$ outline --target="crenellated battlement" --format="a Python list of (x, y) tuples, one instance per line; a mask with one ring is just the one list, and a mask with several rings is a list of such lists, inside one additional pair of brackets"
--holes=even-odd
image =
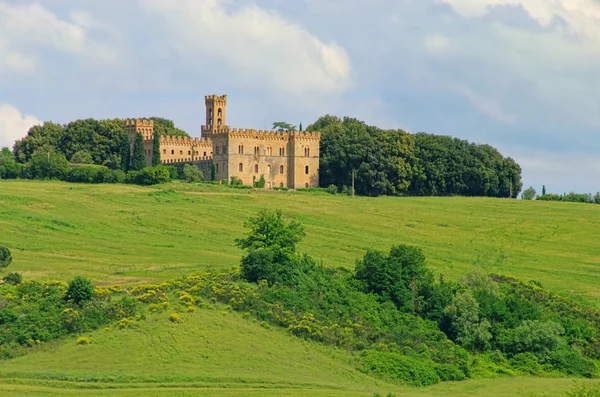
[(126, 120), (125, 121), (125, 126), (128, 127), (149, 127), (153, 128), (154, 122), (153, 120), (139, 119), (128, 119)]
[(237, 128), (231, 128), (227, 126), (223, 127), (206, 126), (202, 125), (202, 131), (211, 131), (212, 135), (226, 134), (237, 137), (244, 137), (259, 136), (262, 138), (266, 138), (271, 137), (278, 138), (282, 137), (294, 139), (320, 139), (320, 132), (302, 131), (286, 131), (264, 130)]
[(212, 143), (210, 139), (206, 138), (195, 138), (175, 136), (160, 136), (160, 143), (163, 144), (178, 145), (187, 146), (191, 145), (196, 146), (201, 146), (212, 147)]

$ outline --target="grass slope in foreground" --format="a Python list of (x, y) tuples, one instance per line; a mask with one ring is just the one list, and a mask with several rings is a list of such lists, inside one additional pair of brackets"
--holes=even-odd
[(537, 392), (539, 396), (561, 396), (572, 387), (574, 381), (567, 379), (504, 378), (447, 383), (420, 389), (391, 385), (356, 371), (351, 362), (352, 356), (341, 351), (291, 337), (278, 329), (266, 329), (236, 313), (205, 309), (181, 315), (182, 323), (169, 323), (168, 312), (151, 315), (135, 329), (118, 330), (113, 328), (91, 332), (91, 345), (78, 345), (74, 338), (46, 345), (36, 352), (8, 361), (0, 361), (0, 393), (4, 396), (146, 396), (282, 396), (297, 397), (320, 396), (371, 397), (375, 391), (384, 394), (391, 391), (400, 396), (497, 396), (516, 395), (520, 392)]
[(476, 268), (488, 273), (513, 275), (522, 280), (534, 279), (553, 289), (572, 291), (595, 298), (600, 297), (600, 258), (596, 238), (600, 220), (600, 208), (590, 205), (481, 198), (405, 198), (389, 197), (371, 198), (307, 193), (242, 191), (218, 186), (173, 184), (164, 187), (183, 191), (164, 190), (125, 185), (93, 185), (32, 181), (0, 181), (0, 221), (1, 241), (13, 251), (14, 262), (10, 270), (20, 272), (28, 279), (59, 279), (65, 281), (76, 275), (86, 276), (101, 284), (130, 283), (171, 278), (209, 266), (230, 267), (239, 263), (240, 252), (231, 241), (243, 234), (243, 220), (260, 208), (279, 209), (305, 225), (308, 236), (298, 249), (331, 266), (353, 267), (355, 261), (368, 247), (387, 251), (390, 246), (400, 243), (416, 245), (422, 248), (432, 268), (450, 278), (456, 279)]

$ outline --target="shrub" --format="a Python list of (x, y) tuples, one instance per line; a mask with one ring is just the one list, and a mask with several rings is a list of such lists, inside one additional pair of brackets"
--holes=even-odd
[(169, 321), (173, 322), (175, 323), (180, 321), (180, 316), (176, 313), (172, 313), (169, 317)]
[(336, 194), (338, 193), (338, 189), (336, 185), (335, 185), (332, 184), (327, 187), (327, 192), (331, 194)]
[(527, 351), (526, 353), (520, 353), (511, 358), (510, 361), (511, 366), (516, 369), (529, 374), (534, 375), (538, 374), (543, 371), (541, 366), (536, 355)]
[(441, 380), (442, 381), (461, 381), (466, 379), (466, 374), (454, 365), (450, 364), (437, 364), (435, 367), (435, 371)]
[(93, 164), (93, 160), (91, 155), (88, 151), (82, 150), (81, 150), (77, 152), (71, 157), (71, 161), (72, 163), (81, 164)]
[(528, 352), (536, 354), (541, 358), (546, 356), (562, 344), (564, 344), (564, 340), (561, 335), (563, 335), (565, 331), (561, 325), (552, 321), (543, 322), (536, 320), (524, 320), (519, 326), (511, 330), (506, 331), (499, 337), (499, 344), (504, 352), (515, 355), (513, 354)]
[(14, 272), (11, 272), (6, 275), (3, 280), (7, 283), (13, 285), (17, 285), (21, 283), (22, 281), (22, 275), (18, 273)]
[(12, 256), (10, 250), (6, 247), (2, 245), (0, 245), (0, 268), (5, 268), (9, 266), (12, 262)]
[(77, 344), (82, 345), (87, 345), (91, 343), (90, 338), (88, 337), (79, 337), (77, 340)]
[(157, 165), (159, 166), (148, 167), (136, 172), (130, 172), (125, 180), (130, 183), (134, 183), (142, 185), (152, 185), (169, 182), (170, 178), (170, 172), (168, 168), (162, 165)]
[(229, 184), (232, 186), (242, 186), (243, 184), (242, 180), (238, 177), (236, 176), (232, 176)]
[(188, 182), (195, 182), (202, 181), (203, 179), (203, 175), (201, 171), (197, 166), (190, 164), (185, 164), (183, 167), (183, 172), (182, 170), (184, 180)]
[(585, 358), (578, 352), (572, 349), (567, 346), (563, 346), (550, 353), (548, 361), (553, 367), (560, 371), (569, 375), (583, 376), (590, 378), (596, 374), (597, 369), (595, 363), (591, 360)]
[(27, 164), (27, 173), (30, 178), (35, 179), (55, 179), (64, 180), (66, 177), (70, 169), (69, 164), (64, 155), (54, 152), (52, 148), (41, 148), (35, 152)]
[(530, 187), (526, 189), (522, 192), (521, 196), (523, 200), (533, 200), (536, 196), (536, 190), (532, 187), (530, 185)]
[(94, 287), (93, 283), (89, 280), (81, 276), (77, 276), (71, 281), (69, 283), (65, 298), (74, 302), (78, 304), (82, 302), (90, 300), (92, 298), (94, 291)]
[(422, 358), (415, 358), (407, 356), (394, 352), (381, 352), (370, 350), (365, 350), (361, 355), (360, 359), (361, 365), (361, 370), (366, 373), (375, 373), (396, 380), (400, 380), (412, 386), (429, 386), (440, 382), (440, 378), (434, 368), (434, 363)]
[(253, 178), (253, 184), (254, 188), (264, 188), (266, 183), (264, 175), (262, 173), (258, 181), (256, 181), (254, 175)]

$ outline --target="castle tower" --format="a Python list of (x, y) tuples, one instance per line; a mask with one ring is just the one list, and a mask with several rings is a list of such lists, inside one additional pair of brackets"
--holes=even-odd
[(131, 154), (133, 151), (136, 134), (137, 133), (141, 134), (143, 138), (145, 155), (146, 157), (146, 162), (149, 167), (152, 163), (152, 150), (154, 134), (153, 131), (153, 125), (154, 121), (152, 120), (132, 119), (125, 120), (125, 130), (129, 138), (130, 146), (130, 150)]
[(222, 127), (226, 126), (226, 116), (227, 96), (225, 95), (220, 96), (216, 95), (210, 95), (205, 97), (206, 119), (206, 124), (202, 126), (201, 130), (202, 132), (202, 137), (210, 138), (211, 134)]

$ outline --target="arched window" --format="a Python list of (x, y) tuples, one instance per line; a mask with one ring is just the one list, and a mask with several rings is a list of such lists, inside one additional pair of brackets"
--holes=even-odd
[(243, 164), (241, 163), (240, 162), (238, 168), (241, 173), (243, 170)]
[(218, 146), (216, 146), (216, 155), (219, 155), (220, 153), (220, 147)]
[(307, 164), (305, 167), (305, 174), (309, 174), (309, 167)]
[(269, 146), (268, 145), (266, 152), (267, 150), (267, 155), (270, 156), (272, 155), (272, 148)]
[(191, 151), (188, 151), (188, 155), (191, 155)]
[(310, 157), (310, 149), (307, 147), (305, 147), (304, 150), (304, 156), (306, 157)]
[(285, 154), (285, 148), (283, 147), (282, 146), (279, 150), (279, 154), (280, 156), (284, 156)]
[(209, 126), (212, 126), (213, 124), (213, 120), (211, 116), (209, 119)]
[(271, 182), (268, 182), (267, 184), (267, 188), (270, 189), (271, 189)]
[(258, 155), (260, 154), (260, 150), (259, 146), (255, 146), (254, 149), (254, 155)]
[(222, 115), (222, 110), (223, 109), (219, 108), (217, 113), (218, 117), (221, 117)]
[(212, 117), (213, 115), (213, 109), (211, 108), (209, 108), (209, 116)]
[(284, 174), (284, 166), (282, 165), (281, 164), (279, 168), (280, 174)]
[(222, 124), (222, 120), (220, 117), (217, 122), (217, 123), (220, 127)]
[(183, 150), (180, 150), (180, 155), (183, 155)]
[(238, 152), (239, 154), (243, 154), (244, 152), (244, 150), (243, 145), (239, 145), (238, 148)]
[(166, 149), (163, 149), (163, 154), (166, 154)]
[(174, 150), (171, 150), (171, 154), (174, 155)]
[(227, 153), (226, 145), (223, 145), (222, 148), (222, 153), (225, 154)]
[(203, 152), (203, 156), (206, 157), (207, 156), (207, 152), (205, 152), (207, 151)]
[(307, 181), (305, 184), (305, 188), (308, 188), (309, 187), (309, 183)]
[(270, 163), (267, 167), (267, 174), (270, 175), (271, 173), (271, 167)]
[(259, 168), (258, 164), (255, 164), (254, 169), (255, 173), (258, 173), (259, 172)]
[(219, 172), (219, 164), (215, 164), (215, 171), (218, 172)]

